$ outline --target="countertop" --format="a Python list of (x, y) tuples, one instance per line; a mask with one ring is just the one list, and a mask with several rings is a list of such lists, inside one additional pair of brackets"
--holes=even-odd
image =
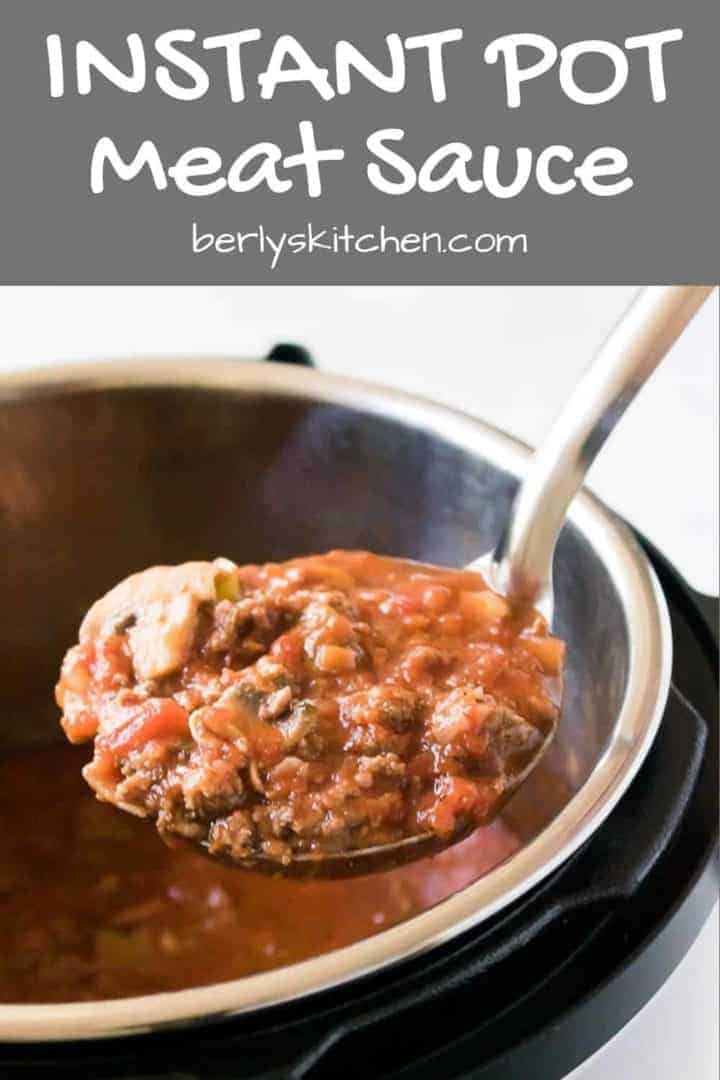
[[(403, 288), (190, 287), (186, 288), (0, 288), (0, 317), (4, 346), (1, 371), (92, 357), (215, 354), (261, 357), (278, 341), (296, 341), (310, 347), (320, 368), (410, 389), (472, 412), (534, 444), (539, 441), (605, 334), (633, 296), (633, 287)], [(589, 486), (640, 529), (676, 564), (696, 590), (718, 593), (718, 309), (716, 296), (699, 314), (630, 410), (590, 474)], [(718, 913), (716, 908), (691, 950), (656, 996), (613, 1041), (572, 1074), (576, 1080), (715, 1080), (718, 1074)]]

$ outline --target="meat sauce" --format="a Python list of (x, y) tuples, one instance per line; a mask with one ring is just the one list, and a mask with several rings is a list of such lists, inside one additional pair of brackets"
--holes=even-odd
[(471, 882), (511, 855), (519, 841), (500, 819), (454, 847), (413, 865), (352, 880), (293, 880), (229, 868), (188, 848), (169, 849), (147, 824), (94, 799), (77, 768), (84, 751), (62, 746), (39, 750), (7, 752), (0, 761), (0, 1003), (70, 1002), (178, 990), (250, 975), (300, 961), (373, 935), (423, 910)]
[(154, 818), (160, 831), (207, 844), (212, 853), (238, 858), (263, 857), (287, 862), (295, 853), (318, 855), (355, 850), (426, 832), (443, 839), (492, 819), (517, 779), (540, 753), (557, 724), (563, 647), (534, 610), (513, 608), (476, 573), (440, 569), (359, 552), (334, 552), (277, 564), (237, 567), (226, 560), (147, 570), (124, 581), (93, 607), (81, 627), (80, 642), (66, 656), (57, 694), (64, 730), (73, 743), (94, 738), (94, 755), (83, 774), (100, 798), (139, 816)]

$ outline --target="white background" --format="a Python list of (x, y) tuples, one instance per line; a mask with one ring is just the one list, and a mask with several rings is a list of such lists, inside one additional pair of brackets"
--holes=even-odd
[[(636, 291), (632, 287), (336, 288), (24, 288), (0, 288), (1, 370), (75, 359), (160, 354), (234, 354), (250, 358), (263, 356), (276, 341), (295, 341), (310, 347), (320, 368), (411, 389), (475, 413), (534, 444), (538, 442), (604, 336)], [(589, 483), (607, 502), (643, 530), (701, 592), (718, 592), (718, 299), (706, 305), (627, 414), (591, 472)], [(612, 1042), (572, 1075), (579, 1080), (716, 1080), (718, 1073), (718, 909), (688, 955), (651, 1003)]]

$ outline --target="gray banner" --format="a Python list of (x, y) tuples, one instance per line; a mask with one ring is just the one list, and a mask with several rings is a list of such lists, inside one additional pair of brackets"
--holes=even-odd
[[(716, 121), (720, 6), (707, 0), (507, 0), (394, 0), (360, 3), (338, 0), (4, 0), (0, 44), (2, 126), (0, 282), (7, 283), (619, 283), (715, 280), (718, 275), (717, 185), (720, 174)], [(362, 72), (363, 58), (382, 73), (374, 86)], [(319, 150), (336, 152), (312, 169), (312, 139)], [(287, 80), (303, 64), (305, 81)], [(142, 146), (146, 164), (130, 165)]]

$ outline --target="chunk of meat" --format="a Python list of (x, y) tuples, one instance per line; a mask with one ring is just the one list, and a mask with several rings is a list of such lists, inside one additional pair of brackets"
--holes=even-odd
[(419, 716), (419, 697), (411, 691), (399, 686), (392, 685), (372, 686), (369, 690), (361, 691), (341, 700), (341, 714), (348, 727), (367, 726), (380, 723), (396, 733), (406, 732)]
[(354, 779), (355, 783), (361, 788), (366, 789), (373, 787), (377, 780), (388, 779), (404, 778), (407, 770), (406, 763), (395, 753), (385, 753), (372, 756), (362, 756), (358, 759)]
[(171, 699), (152, 698), (134, 703), (119, 709), (116, 722), (111, 726), (106, 726), (98, 737), (98, 746), (120, 756), (141, 747), (152, 739), (184, 736), (189, 732), (188, 714)]
[(472, 760), (474, 771), (509, 778), (518, 771), (539, 752), (545, 740), (542, 733), (513, 709), (476, 687), (463, 686), (453, 690), (439, 699), (431, 716), (429, 728), (444, 757), (464, 757)]

